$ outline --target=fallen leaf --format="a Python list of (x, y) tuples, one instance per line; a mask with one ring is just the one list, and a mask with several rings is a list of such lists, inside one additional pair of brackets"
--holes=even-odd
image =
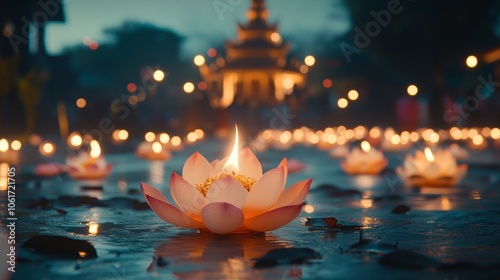
[(262, 268), (275, 266), (279, 265), (290, 264), (301, 264), (311, 259), (321, 259), (321, 255), (317, 252), (309, 248), (280, 248), (272, 250), (261, 257), (256, 259), (255, 260), (254, 268)]

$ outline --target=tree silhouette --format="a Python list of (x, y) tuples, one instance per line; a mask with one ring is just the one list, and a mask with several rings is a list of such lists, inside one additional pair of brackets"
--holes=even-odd
[[(454, 1), (450, 0), (434, 1), (429, 0), (413, 1), (381, 0), (366, 1), (360, 0), (343, 0), (350, 13), (353, 29), (343, 38), (343, 42), (349, 44), (353, 68), (358, 63), (367, 63), (363, 59), (367, 55), (371, 58), (368, 62), (373, 64), (366, 69), (381, 69), (375, 73), (365, 73), (380, 81), (390, 81), (394, 83), (394, 79), (411, 79), (418, 82), (420, 88), (429, 93), (431, 119), (434, 126), (443, 126), (443, 118), (442, 97), (447, 86), (446, 81), (452, 79), (461, 79), (466, 68), (464, 62), (466, 57), (471, 54), (479, 54), (498, 46), (499, 38), (494, 35), (500, 9), (500, 1), (496, 0), (475, 1), (471, 0)], [(391, 8), (396, 9), (396, 13), (390, 12)], [(365, 44), (355, 44), (361, 42)]]

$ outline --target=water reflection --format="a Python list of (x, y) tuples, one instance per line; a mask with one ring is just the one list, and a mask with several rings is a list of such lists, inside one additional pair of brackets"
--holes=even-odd
[(88, 228), (89, 235), (97, 235), (99, 227), (99, 224), (95, 222), (90, 222), (87, 224)]
[(0, 163), (0, 191), (4, 191), (8, 189), (8, 173), (9, 165), (6, 163)]
[(448, 211), (452, 209), (450, 201), (448, 197), (446, 196), (442, 198), (441, 199), (441, 209), (444, 211)]
[(188, 233), (182, 234), (169, 238), (166, 242), (155, 249), (155, 257), (148, 269), (149, 272), (160, 267), (158, 260), (165, 260), (173, 264), (171, 273), (180, 279), (203, 279), (207, 278), (222, 279), (253, 279), (268, 278), (268, 277), (281, 279), (281, 275), (288, 275), (290, 271), (290, 266), (282, 266), (271, 269), (261, 270), (256, 270), (252, 268), (253, 263), (252, 259), (260, 257), (273, 249), (286, 248), (291, 246), (290, 242), (271, 234), (261, 233), (234, 234), (232, 235), (218, 235), (207, 232), (201, 232), (197, 233)]
[(353, 181), (354, 185), (359, 186), (365, 188), (369, 188), (373, 187), (380, 182), (380, 178), (379, 176), (367, 175), (358, 175), (356, 176), (352, 176), (350, 179)]
[(150, 176), (150, 181), (155, 184), (162, 184), (164, 180), (164, 162), (160, 161), (153, 161), (152, 163), (151, 161)]
[(127, 190), (128, 186), (127, 181), (123, 180), (118, 180), (117, 184), (118, 188), (121, 193), (127, 193)]

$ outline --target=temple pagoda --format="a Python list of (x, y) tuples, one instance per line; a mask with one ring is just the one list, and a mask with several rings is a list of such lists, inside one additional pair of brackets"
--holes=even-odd
[(210, 97), (212, 106), (218, 108), (225, 108), (234, 103), (254, 107), (283, 103), (286, 95), (293, 93), (294, 89), (305, 87), (305, 73), (307, 73), (307, 66), (301, 64), (296, 60), (288, 60), (289, 44), (283, 42), (282, 37), (278, 32), (276, 24), (269, 24), (267, 21), (269, 13), (263, 0), (252, 0), (251, 6), (247, 13), (248, 22), (244, 24), (239, 24), (237, 28), (237, 39), (225, 43), (226, 56), (217, 58), (214, 63), (199, 65), (201, 74), (207, 85), (207, 92)]

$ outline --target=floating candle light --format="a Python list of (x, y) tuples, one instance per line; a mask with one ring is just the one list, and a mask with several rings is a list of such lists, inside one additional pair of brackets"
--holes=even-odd
[(475, 135), (474, 135), (468, 143), (469, 148), (476, 150), (483, 150), (487, 148), (488, 147), (488, 143), (487, 142), (482, 135), (477, 134)]
[(166, 222), (182, 227), (204, 229), (220, 234), (239, 232), (257, 231), (262, 232), (277, 229), (291, 222), (300, 212), (311, 183), (311, 179), (299, 182), (283, 191), (288, 171), (286, 158), (282, 160), (278, 167), (263, 174), (261, 164), (250, 149), (246, 148), (238, 152), (238, 141), (237, 135), (230, 157), (220, 160), (216, 160), (210, 163), (198, 152), (189, 157), (183, 167), (182, 177), (173, 172), (170, 182), (170, 192), (178, 208), (169, 203), (163, 194), (153, 187), (141, 182), (141, 188), (146, 200), (155, 213)]
[(7, 163), (3, 162), (1, 162), (0, 165), (0, 191), (4, 191), (8, 190), (9, 182), (9, 175), (8, 177), (9, 171), (11, 169)]
[(467, 169), (467, 165), (463, 164), (458, 166), (455, 158), (449, 149), (443, 150), (439, 150), (433, 153), (431, 149), (428, 147), (421, 151), (417, 151), (414, 156), (408, 154), (405, 159), (403, 166), (397, 167), (396, 172), (401, 179), (408, 185), (413, 186), (452, 186), (459, 182), (466, 175)]
[(361, 150), (356, 147), (349, 153), (345, 156), (345, 161), (341, 163), (341, 166), (344, 171), (349, 174), (378, 174), (387, 166), (388, 162), (381, 151), (373, 148), (371, 146), (368, 141), (362, 141), (361, 146)]
[(56, 147), (54, 143), (50, 142), (44, 142), (40, 144), (39, 149), (40, 154), (45, 157), (49, 157), (53, 155), (55, 153), (56, 149)]
[(0, 163), (7, 163), (11, 165), (16, 165), (19, 163), (20, 155), (21, 143), (17, 140), (12, 141), (12, 142), (9, 149), (9, 142), (5, 139), (0, 139)]
[(136, 153), (137, 156), (141, 158), (150, 160), (167, 161), (171, 159), (171, 155), (170, 151), (166, 148), (159, 142), (154, 142), (152, 143), (144, 141), (138, 147)]
[(101, 149), (99, 143), (95, 140), (90, 140), (90, 152), (85, 151), (79, 152), (76, 156), (72, 156), (68, 157), (66, 161), (68, 168), (68, 174), (74, 179), (101, 179), (107, 177), (111, 173), (112, 169), (112, 165), (107, 163), (104, 157), (101, 153)]

